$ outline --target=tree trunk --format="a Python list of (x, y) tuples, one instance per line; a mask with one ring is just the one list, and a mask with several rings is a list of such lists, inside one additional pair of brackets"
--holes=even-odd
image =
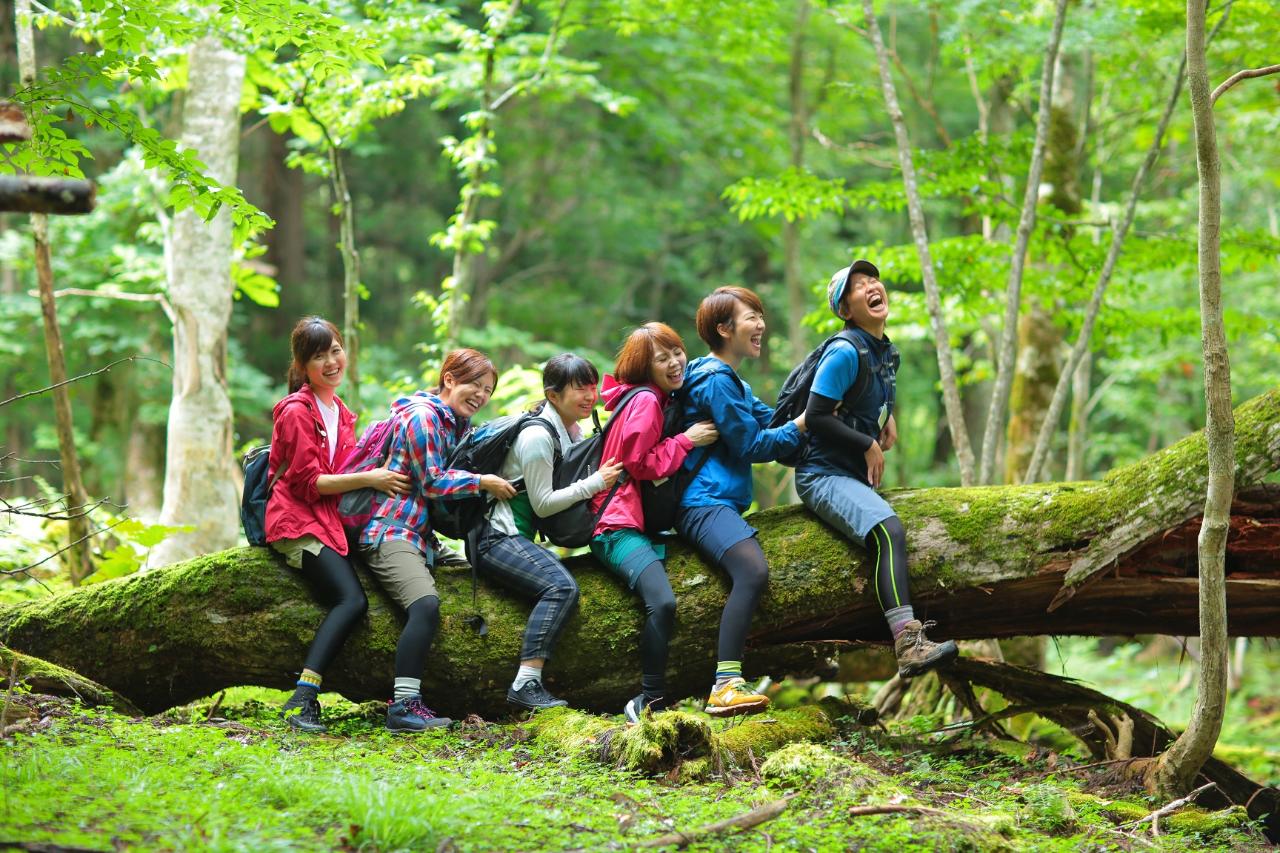
[[(173, 394), (169, 412), (164, 493), (160, 522), (167, 525), (193, 525), (193, 532), (171, 535), (152, 552), (158, 566), (234, 545), (238, 537), (238, 496), (233, 477), (232, 416), (226, 377), (226, 338), (232, 303), (232, 223), (225, 209), (208, 223), (190, 208), (175, 214), (165, 247), (169, 297), (174, 313)], [(196, 41), (189, 54), (189, 84), (184, 107), (182, 144), (195, 149), (213, 177), (224, 185), (235, 183), (239, 140), (239, 105), (246, 61), (213, 36)]]
[(1021, 307), (1021, 290), (1026, 256), (1031, 234), (1035, 225), (1040, 184), (1047, 142), (1057, 55), (1065, 20), (1067, 0), (1056, 0), (1054, 25), (1044, 56), (1036, 135), (1012, 257), (1006, 292), (1006, 308), (998, 356), (996, 379), (984, 431), (978, 483), (990, 484), (994, 471), (998, 435), (1003, 431), (1006, 411), (1014, 375), (1019, 314)]
[(1088, 462), (1087, 458), (1088, 438), (1088, 402), (1090, 397), (1092, 373), (1092, 353), (1085, 349), (1073, 374), (1071, 387), (1072, 399), (1068, 435), (1068, 452), (1065, 479), (1070, 482), (1087, 478)]
[[(1194, 532), (1208, 474), (1204, 436), (1198, 433), (1099, 482), (899, 491), (888, 496), (906, 528), (913, 558), (912, 589), (917, 613), (940, 621), (939, 634), (957, 639), (1019, 636), (1029, 634), (1196, 633)], [(322, 614), (300, 579), (264, 547), (215, 553), (165, 570), (99, 584), (70, 594), (0, 609), (0, 643), (77, 670), (151, 711), (177, 705), (236, 683), (288, 687)], [(888, 643), (888, 630), (870, 587), (870, 565), (862, 548), (847, 543), (797, 505), (752, 515), (771, 568), (770, 585), (754, 621), (746, 667), (749, 675), (813, 672), (821, 658), (791, 645), (846, 641)], [(481, 584), (477, 606), (490, 628), (484, 638), (471, 631), (471, 576), (465, 569), (437, 571), (443, 622), (425, 674), (430, 703), (450, 714), (501, 712), (507, 683), (517, 662), (528, 603)], [(568, 561), (581, 586), (581, 601), (547, 669), (548, 684), (578, 707), (615, 711), (637, 691), (640, 670), (636, 641), (644, 612), (633, 595), (586, 556)], [(1233, 519), (1232, 572), (1227, 584), (1234, 635), (1275, 635), (1280, 629), (1280, 489), (1268, 486), (1256, 496), (1242, 496)], [(726, 578), (675, 542), (666, 565), (679, 602), (678, 626), (671, 648), (669, 695), (684, 697), (707, 689), (715, 661), (715, 637), (727, 590)], [(326, 675), (326, 686), (357, 700), (388, 695), (400, 615), (366, 577), (371, 610)], [(1239, 483), (1252, 483), (1280, 467), (1280, 389), (1241, 406), (1236, 454)], [(1070, 573), (1089, 578), (1091, 569), (1107, 569), (1053, 611), (1046, 610)]]
[(929, 247), (928, 237), (905, 120), (898, 101), (889, 66), (890, 61), (870, 0), (863, 0), (864, 19), (876, 53), (883, 97), (893, 126), (901, 166), (911, 228), (919, 259), (938, 361), (946, 415), (960, 470), (962, 485), (974, 485), (974, 461), (957, 382), (948, 331), (942, 312), (940, 295)]
[[(1148, 779), (1148, 786), (1161, 796), (1177, 797), (1186, 793), (1216, 744), (1225, 711), (1228, 646), (1227, 641), (1227, 585), (1225, 577), (1225, 556), (1230, 528), (1230, 510), (1237, 477), (1234, 464), (1235, 427), (1231, 405), (1231, 382), (1221, 296), (1220, 241), (1220, 168), (1206, 60), (1204, 0), (1188, 0), (1186, 54), (1190, 96), (1195, 133), (1199, 181), (1198, 264), (1205, 394), (1207, 405), (1206, 423), (1208, 484), (1198, 544), (1199, 586), (1199, 633), (1201, 637), (1201, 658), (1196, 698), (1188, 727), (1159, 759)], [(1246, 441), (1242, 422), (1241, 443)]]
[[(812, 346), (802, 321), (809, 308), (810, 295), (800, 272), (800, 220), (784, 219), (783, 226), (784, 270), (784, 285), (788, 300), (788, 337), (792, 362), (799, 364)], [(797, 0), (795, 21), (793, 26), (789, 70), (789, 89), (790, 111), (789, 134), (790, 166), (797, 171), (803, 169), (805, 140), (808, 126), (808, 110), (805, 99), (804, 79), (805, 57), (805, 35), (810, 9), (808, 0)]]
[(343, 329), (344, 347), (348, 360), (347, 374), (349, 379), (346, 392), (348, 407), (357, 412), (361, 411), (359, 361), (360, 348), (359, 333), (359, 321), (360, 257), (356, 246), (354, 211), (341, 151), (331, 138), (328, 143), (334, 194), (338, 200), (341, 238), (340, 246), (343, 264)]
[(1015, 483), (1019, 481), (1031, 458), (1035, 443), (1059, 377), (1059, 352), (1063, 339), (1051, 312), (1039, 304), (1035, 304), (1018, 319), (1018, 341), (1017, 360), (1009, 404), (1009, 419), (1006, 442), (1004, 482)]
[[(80, 466), (75, 441), (65, 360), (54, 295), (47, 214), (33, 212), (31, 216), (36, 274), (42, 312), (45, 347), (54, 406), (55, 424), (59, 445), (62, 474), (62, 488), (67, 497), (70, 580), (76, 586), (94, 570), (91, 558), (90, 521), (78, 508), (88, 508), (89, 500), (82, 482)], [(26, 24), (18, 23), (17, 38), (21, 81), (24, 86), (34, 85), (36, 78), (33, 33), (31, 29), (29, 0), (17, 0), (17, 20), (26, 19)]]

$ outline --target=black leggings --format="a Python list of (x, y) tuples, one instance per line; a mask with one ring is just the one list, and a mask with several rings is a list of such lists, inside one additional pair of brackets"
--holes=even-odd
[(311, 671), (322, 674), (337, 655), (349, 634), (367, 611), (367, 598), (348, 559), (324, 545), (317, 556), (304, 551), (302, 558), (302, 574), (321, 603), (330, 608), (317, 630), (303, 665)]
[(731, 577), (732, 587), (723, 611), (719, 630), (718, 653), (719, 661), (742, 661), (747, 635), (755, 609), (767, 585), (768, 579), (768, 564), (756, 538), (752, 536), (730, 547), (720, 560), (720, 565)]
[(648, 697), (661, 697), (665, 695), (665, 675), (668, 658), (669, 641), (673, 630), (676, 610), (676, 601), (662, 562), (655, 560), (642, 570), (636, 582), (635, 590), (642, 597), (646, 610), (647, 617), (642, 630), (639, 644), (642, 666), (642, 690)]
[(439, 624), (439, 597), (434, 595), (426, 595), (412, 602), (406, 610), (407, 620), (398, 641), (395, 659), (395, 677), (421, 679), (424, 671), (427, 658)]
[(876, 562), (874, 577), (877, 595), (882, 610), (887, 611), (898, 607), (911, 606), (909, 587), (908, 564), (905, 531), (899, 518), (895, 515), (875, 525), (866, 539), (867, 550), (875, 556)]

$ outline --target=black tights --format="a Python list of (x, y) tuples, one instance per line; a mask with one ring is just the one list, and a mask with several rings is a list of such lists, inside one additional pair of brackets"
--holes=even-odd
[(665, 676), (670, 638), (673, 630), (676, 610), (676, 601), (662, 562), (655, 560), (641, 571), (634, 589), (643, 599), (647, 616), (642, 630), (639, 644), (642, 666), (642, 691), (651, 698), (663, 697), (665, 693)]
[(302, 574), (322, 604), (330, 608), (317, 630), (303, 665), (311, 671), (322, 674), (337, 655), (349, 634), (367, 611), (367, 599), (349, 560), (325, 545), (317, 556), (305, 551), (302, 556)]
[(439, 625), (439, 597), (434, 595), (428, 595), (420, 598), (411, 603), (406, 610), (407, 620), (398, 641), (395, 659), (395, 677), (421, 679), (424, 671), (427, 657)]
[(898, 607), (911, 606), (905, 529), (896, 514), (877, 524), (866, 538), (867, 551), (876, 557), (875, 579), (876, 591), (882, 610), (887, 611)]
[(732, 581), (732, 587), (723, 611), (719, 630), (718, 653), (719, 661), (742, 661), (747, 635), (755, 609), (767, 585), (768, 579), (768, 565), (756, 537), (749, 537), (728, 549), (720, 561), (720, 566), (728, 572)]

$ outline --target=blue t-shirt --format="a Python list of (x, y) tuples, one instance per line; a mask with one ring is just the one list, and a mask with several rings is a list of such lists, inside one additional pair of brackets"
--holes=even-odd
[[(891, 345), (887, 339), (877, 339), (856, 329), (868, 352), (869, 362), (866, 368), (872, 372), (871, 381), (855, 401), (844, 399), (857, 382), (860, 364), (858, 349), (848, 341), (836, 340), (824, 352), (816, 370), (811, 392), (841, 402), (836, 415), (853, 428), (874, 438), (878, 437), (891, 412), (895, 379), (893, 362), (890, 357)], [(850, 452), (847, 447), (836, 447), (816, 434), (810, 432), (808, 452), (796, 470), (823, 474), (853, 475), (866, 481), (866, 460), (863, 454)]]

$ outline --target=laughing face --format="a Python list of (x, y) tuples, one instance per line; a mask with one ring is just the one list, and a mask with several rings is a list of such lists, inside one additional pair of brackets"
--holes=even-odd
[(653, 355), (650, 366), (650, 379), (659, 389), (668, 394), (681, 387), (684, 382), (684, 370), (687, 363), (687, 356), (684, 350), (678, 347), (666, 348), (659, 345), (655, 341)]
[(716, 328), (725, 339), (724, 351), (740, 359), (758, 357), (761, 352), (762, 341), (766, 330), (766, 324), (763, 314), (756, 311), (745, 302), (737, 301), (732, 324), (721, 324)]
[(439, 395), (442, 401), (452, 409), (459, 417), (470, 418), (490, 400), (497, 378), (491, 373), (486, 373), (468, 382), (459, 382), (452, 373), (445, 373), (443, 377), (443, 386)]
[(569, 424), (582, 420), (590, 416), (598, 397), (598, 390), (594, 384), (586, 383), (582, 384), (568, 384), (562, 391), (548, 390), (545, 396), (556, 410), (564, 423)]
[(883, 328), (889, 313), (889, 308), (886, 288), (879, 279), (864, 273), (853, 273), (850, 277), (841, 305), (840, 316), (863, 328), (870, 329)]
[(313, 390), (324, 390), (333, 391), (339, 386), (344, 376), (347, 363), (347, 357), (341, 344), (335, 339), (327, 349), (315, 353), (306, 363), (305, 370), (308, 382)]

